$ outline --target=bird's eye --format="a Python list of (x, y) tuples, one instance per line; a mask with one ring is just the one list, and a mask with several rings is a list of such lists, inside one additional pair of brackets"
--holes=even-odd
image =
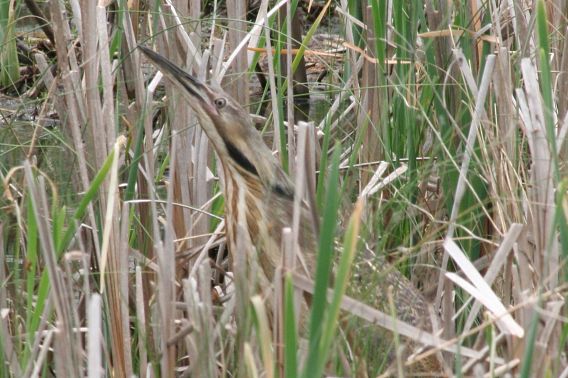
[(219, 109), (225, 107), (226, 103), (226, 99), (224, 98), (218, 98), (214, 100), (215, 106)]

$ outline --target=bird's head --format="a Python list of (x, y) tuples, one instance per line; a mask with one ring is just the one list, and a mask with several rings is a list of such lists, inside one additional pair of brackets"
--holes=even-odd
[(254, 127), (248, 113), (239, 102), (230, 96), (216, 84), (208, 85), (189, 74), (167, 59), (146, 47), (138, 46), (142, 51), (179, 90), (189, 106), (194, 110), (200, 123), (213, 145), (224, 167), (231, 165), (236, 168), (241, 174), (257, 176), (264, 185), (272, 187), (279, 184), (281, 190), (293, 193), (292, 185), (258, 132)]

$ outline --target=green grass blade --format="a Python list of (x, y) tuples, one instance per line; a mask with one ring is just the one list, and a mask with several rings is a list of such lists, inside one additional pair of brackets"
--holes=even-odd
[(339, 313), (342, 299), (348, 285), (351, 269), (356, 252), (362, 211), (365, 200), (359, 199), (351, 216), (344, 238), (343, 251), (337, 271), (333, 295), (332, 300), (326, 313), (326, 317), (323, 329), (323, 334), (320, 349), (320, 359), (319, 357), (320, 367), (319, 376), (323, 371), (338, 325)]
[(536, 308), (540, 306), (541, 302), (539, 299), (535, 305), (535, 310), (533, 314), (529, 328), (525, 345), (524, 355), (522, 361), (520, 376), (522, 378), (528, 378), (532, 376), (532, 365), (535, 345), (536, 345), (537, 332), (538, 328), (540, 315)]
[(284, 370), (286, 378), (296, 378), (298, 374), (297, 349), (298, 350), (297, 333), (295, 317), (294, 292), (291, 275), (287, 274), (285, 277), (284, 306), (284, 325), (285, 363)]
[[(27, 207), (27, 213), (26, 217), (27, 223), (27, 234), (26, 259), (28, 264), (28, 268), (26, 274), (26, 305), (26, 321), (25, 319), (27, 340), (28, 345), (33, 345), (34, 337), (36, 329), (31, 327), (32, 321), (33, 309), (35, 301), (35, 294), (34, 290), (37, 282), (37, 274), (36, 270), (38, 265), (38, 234), (37, 225), (32, 206), (30, 201)], [(26, 366), (29, 356), (29, 349), (26, 348), (24, 356), (22, 359), (22, 364)]]
[(143, 157), (143, 145), (145, 133), (143, 120), (139, 120), (137, 127), (136, 138), (134, 142), (134, 149), (133, 158), (130, 165), (128, 172), (128, 176), (127, 187), (125, 193), (125, 201), (128, 201), (134, 199), (136, 182), (137, 178), (138, 168), (140, 161)]
[(0, 0), (0, 77), (0, 86), (10, 86), (19, 80), (19, 63), (17, 54), (16, 41), (15, 19), (14, 14), (13, 2), (9, 0)]
[(552, 161), (554, 172), (554, 177), (558, 183), (560, 177), (559, 166), (556, 142), (556, 133), (553, 114), (554, 110), (553, 89), (550, 64), (549, 59), (550, 52), (548, 39), (549, 37), (545, 1), (539, 0), (537, 4), (536, 20), (538, 41), (539, 49), (538, 54), (540, 69), (540, 82), (542, 95), (544, 106), (544, 120), (548, 142), (551, 153)]
[(112, 165), (114, 159), (119, 157), (115, 157), (115, 149), (113, 149), (105, 160), (101, 168), (92, 181), (89, 188), (82, 198), (74, 213), (65, 233), (56, 246), (56, 251), (59, 257), (67, 247), (75, 234), (77, 226), (77, 223), (81, 221), (86, 212), (88, 205), (92, 202), (96, 200), (99, 189), (103, 183)]
[(337, 144), (332, 159), (332, 166), (329, 174), (326, 199), (322, 224), (316, 270), (314, 295), (311, 307), (310, 329), (309, 340), (309, 350), (306, 365), (303, 376), (307, 378), (319, 376), (317, 367), (321, 365), (319, 352), (322, 333), (322, 327), (325, 313), (327, 309), (327, 290), (329, 285), (334, 251), (334, 241), (337, 224), (337, 213), (339, 205), (339, 191), (338, 187), (339, 173), (339, 167), (341, 148)]

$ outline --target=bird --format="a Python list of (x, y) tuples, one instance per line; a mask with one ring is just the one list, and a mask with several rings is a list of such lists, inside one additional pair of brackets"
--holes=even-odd
[[(191, 75), (163, 56), (144, 46), (139, 45), (140, 50), (178, 89), (187, 104), (193, 109), (200, 124), (210, 141), (220, 161), (224, 176), (225, 215), (226, 239), (230, 251), (239, 251), (237, 239), (242, 229), (248, 230), (248, 238), (256, 250), (259, 263), (265, 277), (271, 282), (282, 259), (281, 253), (282, 229), (292, 225), (295, 189), (294, 184), (264, 141), (259, 131), (255, 128), (248, 112), (216, 83), (207, 84)], [(410, 281), (395, 268), (386, 263), (378, 270), (382, 275), (384, 284), (392, 289), (397, 318), (416, 326), (431, 331), (426, 301)], [(317, 243), (311, 224), (312, 219), (307, 209), (303, 208), (300, 223), (301, 234), (298, 241), (301, 261), (295, 266), (306, 276), (313, 277), (316, 265)], [(373, 304), (390, 313), (385, 291), (362, 284), (365, 292), (374, 291)], [(440, 370), (437, 360), (427, 360), (419, 370)], [(376, 270), (367, 264), (363, 264), (366, 272), (358, 277), (365, 277), (370, 270)], [(241, 227), (244, 221), (247, 227)]]

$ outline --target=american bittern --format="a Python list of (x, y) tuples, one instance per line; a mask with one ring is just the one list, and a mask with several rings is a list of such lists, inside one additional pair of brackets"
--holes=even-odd
[[(259, 262), (267, 279), (272, 280), (276, 268), (281, 262), (280, 250), (282, 229), (291, 225), (294, 196), (294, 185), (264, 142), (260, 134), (254, 127), (249, 115), (238, 102), (233, 99), (218, 86), (204, 84), (152, 50), (139, 46), (146, 55), (179, 90), (196, 114), (199, 122), (209, 138), (222, 164), (225, 182), (224, 192), (225, 198), (226, 234), (230, 250), (236, 251), (236, 242), (238, 222), (246, 221), (251, 241), (256, 248)], [(398, 318), (419, 327), (431, 328), (427, 319), (427, 306), (423, 298), (407, 279), (396, 270), (382, 267), (378, 270), (384, 273), (383, 281), (386, 287), (392, 287), (396, 310)], [(299, 242), (303, 260), (299, 265), (309, 277), (315, 272), (316, 250), (316, 243), (312, 234), (307, 210), (302, 216), (300, 228), (302, 232)], [(384, 289), (373, 289), (373, 305), (383, 309), (389, 309)], [(438, 369), (436, 361), (428, 361), (426, 369)]]

